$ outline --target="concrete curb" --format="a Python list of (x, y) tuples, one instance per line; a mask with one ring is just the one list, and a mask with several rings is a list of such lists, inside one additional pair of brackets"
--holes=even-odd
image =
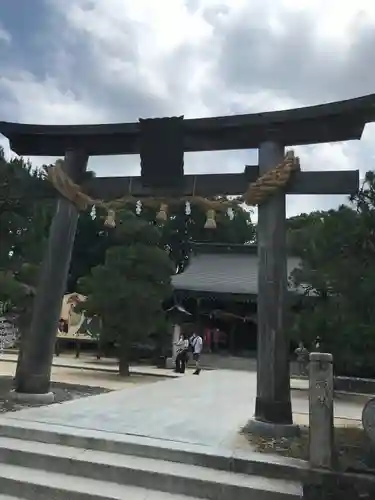
[[(100, 367), (85, 366), (75, 365), (74, 364), (70, 365), (57, 363), (53, 363), (52, 367), (71, 369), (90, 371), (105, 373), (117, 373), (119, 369), (111, 369)], [(138, 375), (159, 378), (174, 378), (172, 379), (180, 378), (179, 376), (172, 373), (168, 374), (161, 374), (144, 371), (132, 371), (132, 367), (130, 367), (130, 373), (134, 375)], [(16, 361), (11, 359), (4, 359), (0, 358), (0, 362), (12, 363), (16, 363)]]

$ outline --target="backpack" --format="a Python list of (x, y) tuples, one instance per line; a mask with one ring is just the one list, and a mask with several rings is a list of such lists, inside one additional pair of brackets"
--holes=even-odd
[(196, 337), (192, 339), (189, 339), (189, 351), (193, 353), (194, 351), (194, 349), (196, 341)]
[[(193, 339), (191, 341), (189, 338), (189, 352), (190, 350), (193, 354), (194, 353), (196, 341), (197, 341), (198, 335)], [(202, 339), (202, 347), (203, 345), (203, 337)]]

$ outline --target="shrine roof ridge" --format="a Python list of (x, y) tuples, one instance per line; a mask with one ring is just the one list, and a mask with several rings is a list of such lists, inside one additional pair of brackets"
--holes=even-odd
[[(273, 135), (286, 146), (360, 139), (366, 123), (375, 121), (375, 93), (364, 96), (336, 102), (286, 110), (217, 117), (189, 119), (183, 121), (185, 151), (237, 150), (257, 148), (262, 141)], [(64, 156), (66, 149), (82, 147), (90, 155), (139, 154), (140, 122), (85, 125), (45, 125), (14, 123), (2, 121), (0, 125), (0, 133), (10, 140), (11, 148), (19, 154), (50, 156)]]
[[(199, 242), (193, 244), (193, 251), (189, 264), (182, 273), (173, 276), (171, 282), (177, 295), (205, 297), (204, 296), (233, 298), (231, 300), (249, 300), (257, 297), (259, 290), (259, 258), (256, 244), (234, 244)], [(289, 277), (293, 270), (299, 267), (301, 262), (299, 256), (291, 255), (288, 251), (287, 262), (287, 272)], [(289, 293), (288, 298), (294, 302), (296, 296), (304, 293), (303, 288), (297, 289), (289, 281), (288, 286)]]
[[(242, 254), (257, 255), (258, 247), (256, 243), (251, 242), (243, 244), (233, 243), (203, 242), (196, 241), (192, 243), (192, 250), (194, 254), (230, 254), (237, 255)], [(295, 255), (289, 251), (288, 254), (289, 257), (294, 257)]]
[(194, 254), (213, 254), (211, 253), (220, 254), (257, 254), (257, 246), (255, 243), (237, 244), (229, 243), (207, 242), (194, 241), (192, 244), (192, 250)]

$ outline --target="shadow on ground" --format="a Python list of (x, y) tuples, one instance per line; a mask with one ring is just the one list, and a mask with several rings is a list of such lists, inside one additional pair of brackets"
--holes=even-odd
[[(55, 395), (55, 403), (62, 403), (73, 400), (86, 397), (110, 392), (110, 390), (104, 388), (70, 384), (58, 383), (51, 383), (51, 391), (53, 391)], [(27, 408), (43, 406), (43, 404), (37, 403), (26, 403), (13, 401), (10, 396), (10, 392), (13, 387), (13, 377), (0, 377), (0, 413), (16, 411)]]

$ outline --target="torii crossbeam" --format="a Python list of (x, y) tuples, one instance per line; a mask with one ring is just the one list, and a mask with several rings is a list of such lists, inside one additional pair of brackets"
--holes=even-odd
[[(174, 119), (180, 128), (182, 150), (189, 151), (231, 150), (257, 148), (259, 152), (259, 166), (247, 167), (243, 174), (219, 174), (192, 176), (183, 176), (183, 163), (176, 166), (176, 177), (181, 176), (173, 188), (168, 184), (166, 175), (160, 172), (167, 191), (179, 196), (195, 194), (202, 196), (243, 194), (250, 183), (283, 161), (286, 146), (360, 139), (366, 123), (375, 121), (375, 93), (364, 97), (317, 106), (283, 111), (190, 120)], [(262, 433), (294, 432), (291, 406), (287, 332), (285, 328), (286, 297), (287, 293), (285, 194), (352, 194), (358, 189), (359, 171), (295, 172), (285, 192), (281, 191), (259, 206), (258, 219), (258, 244), (259, 266), (257, 397), (252, 430)], [(54, 345), (62, 298), (64, 294), (78, 216), (77, 209), (66, 199), (59, 197), (55, 216), (51, 226), (50, 235), (34, 306), (33, 319), (19, 359), (16, 377), (16, 392), (23, 395), (48, 397)], [(90, 155), (132, 154), (144, 153), (143, 131), (147, 127), (142, 122), (136, 123), (101, 125), (30, 125), (0, 122), (0, 132), (9, 139), (12, 150), (21, 155), (64, 156), (66, 173), (76, 182), (80, 182)], [(142, 177), (98, 178), (81, 187), (91, 195), (103, 199), (117, 198), (129, 194), (141, 197), (159, 193), (163, 185), (154, 185), (144, 158)], [(58, 196), (52, 188), (42, 192), (24, 193), (19, 195), (42, 197)], [(160, 157), (155, 159), (156, 164), (163, 165), (163, 150)]]

